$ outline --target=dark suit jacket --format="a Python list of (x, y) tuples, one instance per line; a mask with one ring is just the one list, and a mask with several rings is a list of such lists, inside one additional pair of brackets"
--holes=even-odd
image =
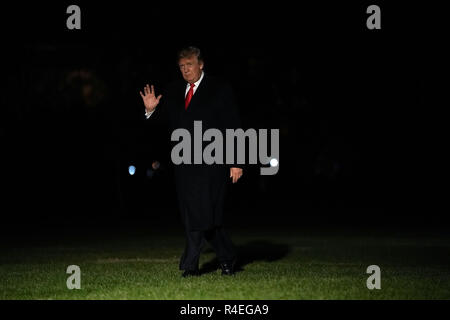
[[(205, 74), (186, 111), (184, 106), (186, 87), (185, 80), (173, 82), (163, 93), (160, 103), (153, 114), (146, 122), (150, 125), (158, 123), (164, 127), (169, 128), (169, 134), (179, 127), (190, 131), (192, 148), (194, 144), (194, 121), (202, 121), (202, 133), (211, 128), (216, 128), (222, 131), (224, 147), (224, 164), (193, 164), (193, 149), (191, 153), (191, 164), (182, 164), (174, 166), (175, 181), (182, 219), (189, 230), (205, 230), (215, 226), (223, 225), (223, 213), (227, 184), (229, 180), (229, 167), (243, 167), (237, 164), (229, 165), (225, 164), (226, 157), (225, 138), (225, 129), (241, 128), (241, 124), (237, 106), (231, 86), (226, 82), (214, 77)], [(170, 135), (163, 134), (159, 138), (170, 140)], [(205, 142), (203, 147), (211, 143)], [(173, 141), (172, 146), (178, 143)]]

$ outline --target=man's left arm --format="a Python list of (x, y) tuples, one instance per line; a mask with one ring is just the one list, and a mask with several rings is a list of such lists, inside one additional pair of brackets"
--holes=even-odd
[[(222, 113), (223, 129), (235, 129), (242, 128), (241, 120), (240, 116), (237, 102), (232, 88), (230, 84), (225, 84), (223, 88), (223, 99), (225, 108)], [(238, 164), (236, 160), (237, 158), (237, 147), (235, 144), (234, 149), (234, 164), (227, 165), (230, 170), (230, 177), (235, 184), (243, 174), (244, 164)]]

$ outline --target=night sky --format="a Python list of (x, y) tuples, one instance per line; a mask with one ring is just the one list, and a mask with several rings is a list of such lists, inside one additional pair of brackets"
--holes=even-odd
[[(276, 213), (281, 225), (290, 221), (361, 225), (369, 223), (382, 226), (441, 225), (446, 215), (426, 200), (422, 190), (420, 164), (427, 153), (419, 148), (428, 144), (422, 133), (430, 125), (426, 118), (435, 97), (432, 79), (440, 58), (440, 35), (425, 20), (429, 12), (418, 6), (380, 4), (382, 15), (382, 30), (368, 30), (366, 24), (368, 3), (271, 5), (260, 3), (245, 7), (227, 2), (207, 6), (175, 4), (165, 7), (149, 2), (103, 3), (77, 2), (81, 9), (81, 30), (68, 30), (66, 8), (73, 3), (14, 5), (2, 12), (2, 114), (0, 123), (2, 192), (2, 219), (13, 223), (66, 222), (79, 217), (94, 219), (163, 219), (176, 209), (170, 163), (162, 162), (162, 169), (150, 178), (146, 174), (154, 155), (152, 133), (139, 118), (145, 109), (138, 93), (146, 83), (154, 84), (158, 91), (180, 75), (176, 63), (176, 51), (187, 45), (199, 46), (205, 56), (205, 73), (225, 78), (231, 83), (238, 99), (244, 128), (280, 128), (280, 168), (276, 176), (259, 176), (259, 165), (250, 166), (239, 183), (231, 187), (228, 205), (232, 219), (243, 216), (251, 220), (257, 218), (263, 223)], [(128, 172), (128, 165), (136, 165), (136, 175), (130, 176)]]

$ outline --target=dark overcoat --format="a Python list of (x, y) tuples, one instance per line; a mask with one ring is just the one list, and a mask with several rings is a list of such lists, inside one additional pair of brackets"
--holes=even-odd
[[(175, 81), (164, 90), (160, 102), (152, 116), (145, 122), (151, 124), (156, 122), (163, 123), (163, 127), (167, 127), (170, 135), (175, 129), (182, 128), (188, 130), (191, 136), (191, 164), (184, 164), (174, 165), (174, 175), (180, 212), (183, 222), (188, 230), (206, 230), (223, 224), (224, 204), (227, 186), (230, 180), (230, 167), (243, 167), (242, 165), (232, 164), (226, 164), (225, 129), (235, 129), (241, 127), (240, 119), (236, 102), (231, 86), (226, 82), (217, 78), (204, 74), (203, 78), (191, 100), (187, 110), (185, 110), (185, 95), (187, 83), (183, 80)], [(211, 128), (219, 129), (223, 135), (223, 164), (204, 164), (194, 164), (194, 121), (202, 121), (202, 133)], [(161, 135), (160, 138), (168, 139), (172, 147), (179, 142), (171, 142), (169, 135)], [(202, 150), (209, 142), (203, 142)]]

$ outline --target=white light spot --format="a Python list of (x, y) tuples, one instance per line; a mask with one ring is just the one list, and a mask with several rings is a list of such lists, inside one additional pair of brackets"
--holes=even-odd
[(136, 170), (135, 166), (131, 165), (132, 166), (129, 166), (128, 170), (130, 175), (134, 175)]
[(270, 165), (271, 167), (275, 167), (278, 166), (278, 160), (276, 158), (272, 158), (270, 161)]

